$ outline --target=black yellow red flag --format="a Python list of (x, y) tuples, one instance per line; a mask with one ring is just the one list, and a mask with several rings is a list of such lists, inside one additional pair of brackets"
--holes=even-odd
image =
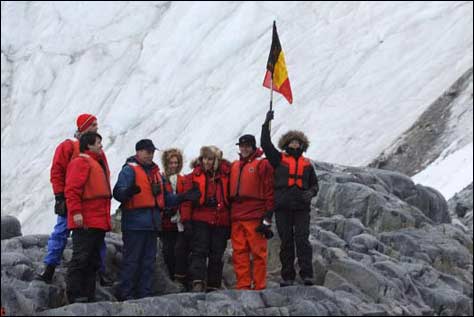
[(267, 64), (267, 70), (263, 84), (263, 86), (270, 89), (273, 85), (273, 90), (278, 92), (284, 96), (288, 101), (291, 105), (293, 100), (292, 93), (287, 71), (284, 55), (277, 32), (276, 25), (274, 20), (273, 27), (273, 31), (272, 42)]

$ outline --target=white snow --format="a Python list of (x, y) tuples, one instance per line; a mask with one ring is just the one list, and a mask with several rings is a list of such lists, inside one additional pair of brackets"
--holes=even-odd
[[(412, 178), (415, 183), (419, 183), (436, 189), (440, 191), (447, 200), (452, 197), (471, 183), (473, 178), (473, 143), (471, 143), (446, 156), (443, 154), (425, 170), (419, 173)], [(450, 152), (448, 149), (444, 152)]]
[[(86, 111), (97, 115), (114, 182), (126, 157), (133, 154), (134, 145), (140, 138), (150, 138), (161, 148), (176, 146), (183, 149), (188, 162), (197, 155), (201, 145), (214, 144), (222, 148), (227, 158), (236, 159), (235, 141), (243, 132), (258, 135), (268, 107), (269, 91), (262, 86), (271, 39), (272, 21), (276, 20), (295, 100), (291, 107), (279, 94), (275, 96), (275, 119), (272, 132), (274, 142), (289, 129), (302, 129), (313, 142), (307, 154), (314, 159), (348, 165), (364, 165), (370, 162), (416, 121), (420, 114), (446, 89), (473, 64), (473, 3), (468, 1), (445, 2), (103, 2), (1, 2), (2, 95), (1, 140), (2, 157), (1, 182), (1, 214), (15, 214), (22, 223), (24, 232), (50, 233), (55, 221), (49, 171), (54, 150), (59, 142), (73, 135), (77, 115)], [(468, 169), (459, 165), (459, 174)]]

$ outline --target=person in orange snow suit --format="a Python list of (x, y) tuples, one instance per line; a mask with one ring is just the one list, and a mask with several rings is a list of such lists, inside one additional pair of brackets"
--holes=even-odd
[[(273, 236), (271, 229), (271, 217), (274, 206), (273, 169), (270, 163), (263, 157), (263, 151), (256, 148), (256, 141), (254, 135), (243, 135), (237, 144), (240, 151), (240, 159), (233, 162), (231, 166), (230, 184), (231, 218), (232, 228), (231, 238), (233, 253), (233, 263), (237, 281), (236, 289), (248, 290), (252, 289), (259, 290), (266, 288), (267, 259), (267, 240)], [(250, 260), (251, 255), (253, 260), (253, 266)]]

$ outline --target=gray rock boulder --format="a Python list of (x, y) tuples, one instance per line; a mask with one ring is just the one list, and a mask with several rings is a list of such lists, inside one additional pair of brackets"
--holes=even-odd
[(21, 225), (18, 219), (12, 216), (2, 216), (1, 219), (1, 240), (8, 239), (13, 237), (20, 236), (22, 235), (21, 230)]

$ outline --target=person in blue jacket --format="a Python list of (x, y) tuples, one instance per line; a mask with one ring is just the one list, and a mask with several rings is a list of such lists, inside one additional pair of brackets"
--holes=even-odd
[(153, 281), (155, 270), (157, 247), (157, 238), (161, 228), (160, 212), (166, 207), (173, 207), (184, 201), (193, 201), (199, 199), (200, 193), (198, 189), (192, 189), (184, 193), (175, 195), (166, 191), (166, 187), (158, 166), (153, 161), (154, 153), (156, 148), (150, 139), (142, 139), (135, 145), (136, 155), (128, 158), (121, 171), (113, 191), (113, 197), (121, 203), (122, 216), (121, 221), (122, 237), (124, 245), (119, 299), (126, 300), (147, 297), (153, 295)]

